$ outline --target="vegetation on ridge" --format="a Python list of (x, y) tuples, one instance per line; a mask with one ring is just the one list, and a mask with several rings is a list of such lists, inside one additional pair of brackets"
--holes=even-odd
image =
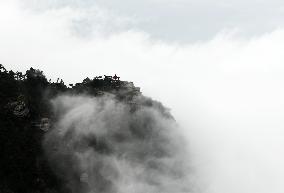
[(141, 95), (140, 89), (134, 86), (132, 82), (121, 81), (116, 75), (112, 76), (96, 77), (92, 79), (86, 78), (81, 83), (71, 84), (67, 86), (63, 81), (58, 79), (54, 82), (48, 81), (43, 72), (39, 70), (31, 68), (24, 73), (11, 71), (6, 70), (4, 66), (0, 64), (0, 159), (0, 193), (16, 192), (26, 193), (41, 192), (62, 192), (61, 183), (51, 170), (44, 156), (41, 146), (42, 137), (50, 125), (49, 120), (53, 118), (49, 102), (52, 98), (62, 94), (86, 94), (94, 96), (99, 96), (105, 93), (113, 93), (117, 99), (127, 102), (131, 102), (133, 97)]

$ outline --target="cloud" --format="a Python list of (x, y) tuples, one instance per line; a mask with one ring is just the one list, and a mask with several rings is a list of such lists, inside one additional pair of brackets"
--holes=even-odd
[(193, 188), (189, 177), (194, 175), (189, 169), (189, 162), (183, 140), (178, 131), (178, 127), (174, 120), (169, 116), (165, 108), (156, 102), (144, 97), (138, 97), (135, 101), (135, 106), (129, 104), (115, 99), (114, 96), (106, 96), (98, 98), (94, 98), (87, 96), (60, 96), (52, 101), (55, 113), (58, 120), (53, 130), (45, 136), (44, 145), (46, 154), (54, 170), (64, 183), (64, 187), (69, 191), (74, 192), (110, 193), (115, 192), (119, 193), (134, 192), (140, 193), (144, 192), (153, 193), (159, 192), (170, 193), (175, 192), (179, 193), (184, 192), (191, 192)]
[(247, 39), (236, 36), (226, 31), (207, 41), (187, 44), (170, 43), (150, 38), (146, 32), (134, 30), (121, 31), (107, 36), (92, 36), (86, 40), (74, 35), (70, 29), (70, 23), (77, 14), (73, 7), (54, 9), (40, 13), (35, 13), (21, 7), (14, 1), (0, 1), (0, 61), (8, 67), (17, 70), (24, 70), (32, 66), (43, 69), (47, 76), (55, 79), (59, 76), (68, 82), (80, 81), (87, 76), (92, 77), (98, 75), (118, 73), (123, 79), (133, 81), (137, 85), (141, 87), (144, 94), (161, 101), (172, 109), (173, 115), (184, 129), (184, 135), (188, 138), (192, 161), (200, 176), (197, 183), (203, 184), (203, 192), (214, 193), (240, 192), (245, 193), (255, 192), (260, 193), (269, 192), (274, 193), (283, 192), (282, 182), (284, 170), (283, 164), (284, 158), (282, 149), (283, 145), (283, 125), (282, 121), (284, 113), (283, 103), (284, 93), (282, 88), (284, 81), (283, 56), (282, 52), (284, 43), (284, 30), (279, 28), (267, 33)]
[[(206, 41), (211, 39), (222, 30), (231, 29), (237, 30), (239, 34), (245, 37), (251, 37), (273, 31), (279, 27), (283, 27), (282, 21), (284, 16), (283, 13), (283, 2), (278, 0), (265, 1), (259, 0), (252, 0), (248, 1), (244, 0), (221, 0), (217, 1), (207, 0), (154, 0), (134, 1), (124, 0), (123, 2), (114, 0), (105, 1), (103, 0), (59, 0), (55, 1), (51, 0), (24, 0), (29, 3), (30, 7), (35, 7), (41, 10), (48, 9), (57, 9), (67, 7), (78, 8), (87, 10), (91, 7), (99, 7), (115, 17), (112, 17), (113, 22), (118, 17), (124, 18), (124, 29), (137, 29), (140, 31), (146, 31), (153, 39), (160, 39), (164, 41), (184, 43), (195, 42), (198, 40)], [(116, 31), (120, 29), (115, 26), (110, 27)]]

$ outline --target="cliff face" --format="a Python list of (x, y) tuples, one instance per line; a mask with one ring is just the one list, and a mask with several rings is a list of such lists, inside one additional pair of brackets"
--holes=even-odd
[[(37, 192), (94, 192), (107, 193), (134, 192), (133, 187), (123, 183), (131, 183), (137, 186), (135, 192), (181, 192), (185, 191), (184, 187), (178, 187), (184, 191), (178, 191), (177, 185), (185, 175), (181, 168), (183, 164), (179, 152), (181, 143), (177, 143), (178, 137), (174, 137), (173, 129), (176, 125), (168, 110), (160, 103), (142, 95), (139, 88), (134, 86), (133, 82), (121, 81), (118, 76), (99, 76), (92, 79), (86, 78), (82, 82), (66, 86), (62, 80), (55, 82), (48, 81), (42, 71), (31, 68), (24, 73), (8, 71), (0, 64), (0, 192), (28, 193)], [(180, 166), (177, 168), (177, 159)], [(171, 188), (166, 185), (171, 183)]]

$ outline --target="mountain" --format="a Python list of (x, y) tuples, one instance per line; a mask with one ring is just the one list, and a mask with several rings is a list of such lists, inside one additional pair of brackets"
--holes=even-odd
[[(118, 179), (134, 184), (139, 184), (136, 192), (155, 192), (159, 191), (168, 192), (173, 191), (169, 186), (173, 187), (178, 192), (177, 187), (185, 189), (179, 185), (181, 179), (185, 179), (185, 168), (182, 163), (181, 149), (182, 143), (174, 131), (176, 124), (168, 109), (160, 103), (142, 95), (140, 88), (134, 86), (133, 82), (123, 81), (117, 75), (111, 76), (97, 76), (91, 79), (87, 78), (80, 83), (65, 85), (64, 81), (58, 78), (56, 82), (49, 81), (41, 70), (31, 68), (24, 73), (5, 70), (4, 66), (0, 64), (0, 193), (63, 192), (93, 192), (108, 193), (133, 192)], [(143, 171), (136, 168), (144, 168)]]

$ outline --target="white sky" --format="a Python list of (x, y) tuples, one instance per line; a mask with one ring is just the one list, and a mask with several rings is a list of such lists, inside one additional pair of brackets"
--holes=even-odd
[(284, 58), (283, 54), (284, 46), (283, 11), (284, 2), (278, 1), (243, 0), (237, 1), (217, 1), (204, 0), (200, 1), (172, 0), (119, 1), (111, 0), (107, 1), (27, 0), (0, 0), (0, 62), (10, 69), (23, 71), (32, 66), (43, 70), (47, 76), (55, 79), (59, 76), (68, 82), (80, 81), (87, 76), (92, 77), (98, 75), (118, 73), (124, 80), (132, 80), (145, 94), (161, 101), (171, 109), (176, 118), (184, 129), (192, 150), (192, 156), (198, 175), (197, 184), (201, 184), (201, 192), (212, 193), (283, 193), (284, 165), (284, 126), (283, 122), (284, 110), (284, 76)]

